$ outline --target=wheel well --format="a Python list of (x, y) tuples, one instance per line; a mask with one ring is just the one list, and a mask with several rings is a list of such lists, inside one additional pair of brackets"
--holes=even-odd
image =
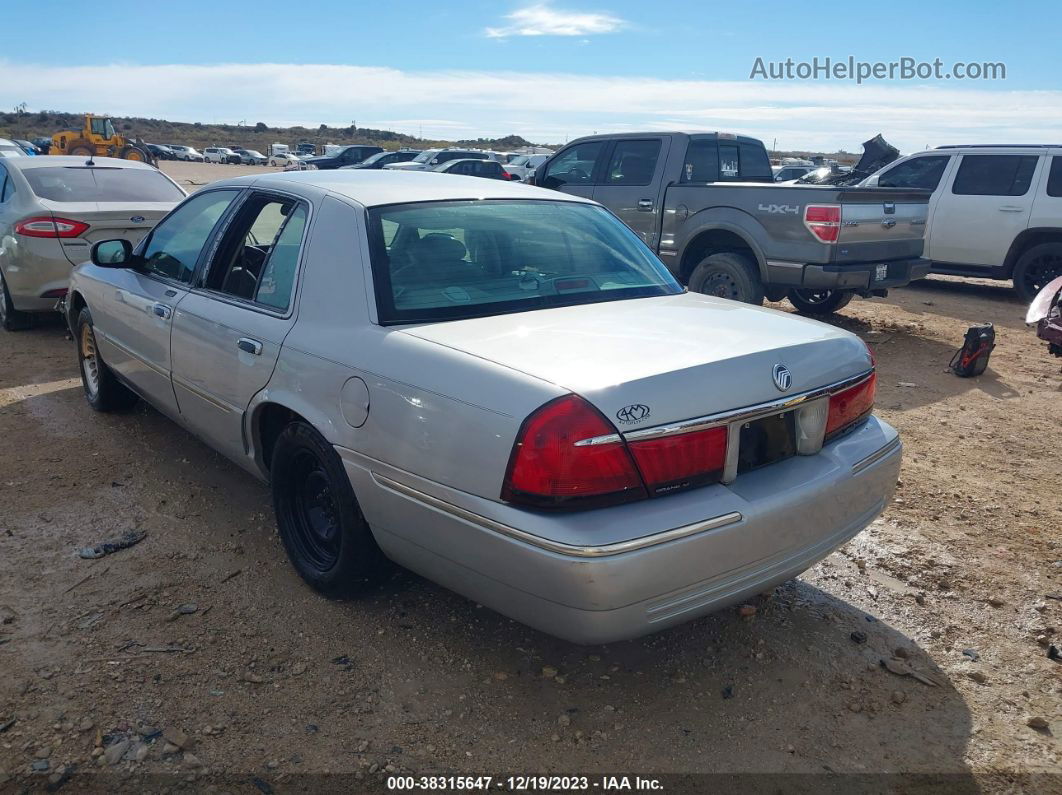
[(70, 312), (69, 314), (76, 320), (77, 316), (86, 305), (86, 303), (83, 297), (80, 293), (75, 291), (70, 297), (69, 302)]
[(255, 415), (254, 427), (255, 449), (266, 472), (270, 468), (273, 451), (277, 438), (286, 426), (293, 421), (305, 421), (303, 417), (291, 410), (279, 404), (267, 403), (259, 407)]
[(748, 256), (758, 265), (759, 260), (756, 253), (744, 238), (737, 234), (725, 229), (713, 229), (699, 234), (687, 244), (682, 257), (679, 277), (683, 285), (687, 283), (694, 268), (707, 256), (714, 253), (731, 252), (744, 254)]
[(1003, 265), (1007, 279), (1012, 276), (1013, 269), (1018, 259), (1030, 248), (1039, 244), (1051, 242), (1062, 243), (1062, 229), (1056, 228), (1035, 228), (1025, 230), (1017, 236), (1011, 246)]

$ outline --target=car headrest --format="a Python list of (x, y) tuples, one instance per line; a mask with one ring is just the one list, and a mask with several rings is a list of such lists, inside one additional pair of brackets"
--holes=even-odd
[(466, 251), (465, 245), (451, 235), (442, 233), (431, 233), (422, 238), (417, 247), (417, 253), (420, 258), (433, 261), (454, 261), (461, 260), (465, 257)]

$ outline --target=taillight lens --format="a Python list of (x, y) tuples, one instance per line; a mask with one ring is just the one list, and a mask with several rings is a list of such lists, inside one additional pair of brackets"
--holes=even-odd
[(642, 441), (630, 442), (628, 446), (651, 494), (658, 495), (681, 489), (719, 481), (722, 477), (726, 456), (728, 433), (727, 427), (717, 427), (709, 429)]
[(829, 412), (826, 427), (825, 435), (827, 439), (843, 430), (870, 413), (873, 408), (876, 390), (876, 372), (872, 374), (863, 382), (831, 396), (829, 400)]
[(829, 243), (836, 243), (838, 239), (841, 219), (841, 205), (806, 205), (804, 216), (804, 224), (815, 237), (822, 242)]
[(507, 180), (512, 180), (512, 175), (508, 172), (503, 169), (502, 172), (502, 179)]
[(15, 233), (26, 237), (45, 238), (74, 238), (79, 237), (90, 228), (88, 224), (78, 221), (56, 217), (41, 216), (23, 219), (14, 225)]
[(525, 420), (513, 448), (502, 494), (503, 500), (541, 507), (591, 507), (646, 497), (646, 491), (625, 444), (620, 440), (597, 444), (576, 444), (593, 438), (617, 434), (616, 429), (595, 409), (579, 396), (569, 395), (545, 404)]

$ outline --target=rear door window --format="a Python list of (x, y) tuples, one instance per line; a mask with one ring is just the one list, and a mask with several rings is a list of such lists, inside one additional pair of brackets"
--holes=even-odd
[(649, 185), (655, 172), (660, 153), (661, 143), (660, 139), (650, 139), (646, 140), (621, 140), (616, 143), (606, 171), (605, 185), (631, 185), (638, 186)]
[(1062, 157), (1056, 156), (1052, 158), (1047, 187), (1047, 195), (1053, 197), (1062, 197)]
[(308, 211), (303, 203), (289, 197), (255, 193), (242, 204), (229, 225), (206, 273), (203, 284), (206, 289), (282, 311), (289, 306)]
[(881, 175), (878, 180), (878, 187), (936, 189), (938, 185), (949, 160), (949, 156), (925, 156), (913, 158), (895, 166)]
[(739, 175), (742, 180), (749, 180), (753, 181), (773, 179), (770, 162), (765, 149), (762, 145), (746, 141), (740, 141), (738, 145), (739, 157)]
[(963, 155), (952, 189), (954, 195), (1022, 196), (1028, 192), (1038, 159), (1037, 155)]
[(45, 200), (60, 202), (178, 202), (186, 195), (173, 183), (154, 169), (73, 166), (25, 169), (24, 173), (33, 193)]
[(717, 140), (713, 137), (691, 138), (686, 154), (680, 180), (684, 183), (692, 183), (715, 182), (719, 177), (719, 154)]
[(604, 151), (604, 141), (597, 140), (577, 144), (565, 150), (547, 164), (546, 171), (538, 183), (543, 187), (557, 189), (565, 185), (576, 185), (593, 184), (597, 164)]

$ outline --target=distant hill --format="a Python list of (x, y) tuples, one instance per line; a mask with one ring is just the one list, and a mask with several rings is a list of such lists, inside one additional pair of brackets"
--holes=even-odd
[[(319, 147), (327, 143), (377, 145), (390, 150), (406, 147), (421, 149), (445, 145), (455, 145), (498, 150), (509, 150), (533, 144), (520, 136), (511, 135), (500, 138), (451, 141), (419, 138), (391, 131), (366, 128), (320, 126), (316, 128), (301, 127), (273, 128), (261, 122), (253, 125), (223, 125), (177, 122), (158, 119), (111, 116), (116, 130), (126, 137), (141, 136), (146, 142), (164, 144), (181, 144), (201, 149), (208, 146), (237, 146), (266, 152), (270, 143), (285, 143), (293, 147), (298, 143), (307, 141)], [(0, 113), (0, 138), (17, 138), (30, 140), (70, 129), (82, 129), (83, 114), (54, 111)]]

